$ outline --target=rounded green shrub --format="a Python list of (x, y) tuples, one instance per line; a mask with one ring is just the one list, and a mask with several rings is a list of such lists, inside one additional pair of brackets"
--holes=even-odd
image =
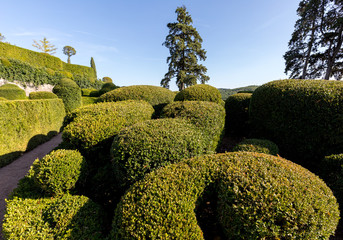
[(144, 179), (133, 184), (122, 198), (115, 211), (110, 239), (204, 239), (202, 230), (198, 224), (195, 212), (205, 189), (212, 186), (217, 197), (217, 206), (218, 220), (227, 239), (329, 239), (330, 235), (333, 235), (339, 221), (339, 211), (337, 202), (331, 191), (321, 179), (304, 168), (289, 161), (275, 156), (259, 153), (235, 152), (231, 153), (203, 156), (187, 160), (161, 168), (147, 175)]
[(97, 204), (93, 202), (85, 196), (78, 196), (64, 195), (59, 198), (23, 199), (19, 198), (15, 198), (11, 200), (7, 200), (7, 208), (3, 225), (3, 231), (5, 239), (87, 239), (92, 240), (105, 239), (102, 233), (103, 227), (103, 218), (102, 209)]
[(263, 139), (246, 139), (242, 141), (233, 148), (233, 151), (244, 152), (253, 152), (264, 153), (274, 155), (276, 156), (279, 152), (278, 146), (274, 143), (271, 141)]
[(37, 185), (41, 187), (44, 191), (52, 195), (61, 195), (69, 191), (74, 188), (77, 181), (79, 180), (84, 162), (84, 158), (78, 151), (74, 150), (68, 150), (60, 149), (52, 152), (41, 159), (42, 160), (37, 159), (33, 164), (33, 177)]
[(162, 105), (163, 106), (173, 101), (175, 94), (168, 89), (162, 87), (145, 85), (133, 85), (135, 86), (122, 87), (114, 90), (102, 95), (100, 98), (100, 101), (108, 102), (112, 102), (128, 100), (143, 100), (149, 102), (156, 110), (156, 108), (160, 109)]
[(96, 89), (92, 88), (85, 88), (81, 89), (82, 96), (89, 96), (92, 91), (96, 91)]
[(97, 151), (106, 147), (111, 144), (115, 135), (123, 128), (138, 122), (150, 119), (154, 111), (151, 105), (143, 101), (121, 101), (123, 102), (109, 103), (100, 103), (93, 105), (89, 105), (76, 110), (66, 116), (65, 123), (66, 127), (64, 129), (62, 136), (64, 142), (68, 144), (74, 149), (78, 149), (83, 153), (89, 151)]
[(250, 133), (249, 124), (249, 109), (250, 101), (252, 94), (250, 93), (238, 93), (230, 96), (226, 99), (225, 103), (226, 117), (226, 121), (225, 126), (227, 135), (240, 136), (245, 136)]
[(6, 99), (10, 100), (14, 100), (27, 99), (27, 97), (25, 91), (16, 85), (14, 84), (5, 84), (1, 86), (0, 87), (0, 97), (6, 98)]
[(63, 100), (65, 107), (66, 112), (68, 113), (81, 106), (82, 102), (81, 97), (81, 90), (79, 86), (73, 81), (69, 79), (65, 78), (61, 79), (59, 83), (53, 88), (53, 93)]
[(129, 186), (134, 182), (144, 177), (144, 175), (160, 167), (177, 162), (183, 159), (204, 154), (207, 148), (207, 144), (201, 132), (195, 126), (184, 119), (167, 119), (162, 119), (150, 120), (135, 124), (130, 127), (123, 130), (115, 137), (111, 149), (115, 174), (119, 183), (125, 188)]
[(162, 118), (183, 118), (188, 120), (202, 131), (205, 136), (207, 140), (208, 150), (214, 152), (218, 147), (220, 143), (222, 136), (224, 132), (225, 118), (225, 111), (224, 107), (216, 103), (203, 101), (177, 101), (169, 104), (163, 108), (161, 115)]
[(215, 102), (219, 104), (221, 104), (222, 100), (221, 95), (218, 89), (212, 86), (205, 84), (197, 84), (192, 86), (191, 86), (181, 91), (176, 95), (174, 100), (177, 101), (204, 101)]
[(29, 95), (29, 99), (50, 99), (57, 98), (59, 97), (55, 94), (51, 92), (45, 91), (40, 91), (36, 92), (31, 92)]
[(99, 91), (99, 94), (100, 96), (106, 93), (116, 89), (119, 88), (119, 87), (115, 85), (115, 84), (111, 82), (106, 82), (108, 83), (104, 83)]
[(315, 80), (280, 80), (267, 83), (256, 89), (252, 95), (250, 109), (250, 115), (253, 126), (252, 127), (256, 132), (255, 137), (269, 139), (274, 142), (279, 146), (281, 155), (289, 159), (298, 161), (305, 165), (317, 164), (324, 156), (339, 152), (343, 149), (343, 82), (339, 81)]

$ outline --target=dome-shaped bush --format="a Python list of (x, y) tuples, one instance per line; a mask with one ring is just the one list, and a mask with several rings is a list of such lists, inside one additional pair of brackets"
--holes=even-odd
[(218, 89), (212, 86), (205, 84), (197, 84), (192, 86), (191, 86), (181, 91), (176, 95), (174, 100), (177, 101), (204, 101), (215, 102), (219, 104), (221, 104), (222, 100), (221, 95)]
[(222, 137), (224, 129), (225, 121), (225, 111), (224, 107), (218, 104), (212, 102), (200, 101), (177, 101), (169, 104), (165, 106), (161, 114), (161, 118), (182, 118), (188, 120), (202, 131), (206, 138), (208, 143), (208, 149), (214, 152), (218, 147)]
[(55, 94), (51, 92), (43, 91), (40, 91), (36, 92), (31, 92), (29, 95), (29, 99), (50, 99), (57, 98), (59, 97)]
[(226, 122), (225, 126), (227, 135), (240, 136), (246, 136), (249, 132), (249, 109), (250, 101), (252, 94), (250, 93), (239, 93), (231, 95), (227, 98), (225, 102), (226, 118)]
[[(119, 88), (119, 87), (115, 85), (115, 84), (111, 82), (106, 82), (108, 83), (104, 83), (99, 91), (99, 96), (100, 96), (105, 93), (109, 92), (118, 88)], [(128, 98), (127, 100), (129, 100)]]
[(300, 166), (281, 158), (270, 155), (258, 153), (236, 152), (224, 154), (202, 156), (164, 167), (149, 174), (142, 180), (134, 183), (122, 198), (116, 209), (110, 239), (155, 239), (159, 238), (178, 239), (204, 239), (202, 231), (198, 224), (195, 212), (199, 200), (207, 187), (212, 186), (217, 196), (217, 206), (218, 220), (227, 239), (329, 239), (330, 235), (333, 235), (339, 221), (339, 211), (337, 202), (331, 191), (320, 178)]
[(246, 139), (242, 141), (233, 148), (233, 151), (237, 151), (242, 152), (240, 151), (251, 152), (256, 152), (269, 154), (273, 155), (277, 155), (279, 152), (278, 146), (276, 144), (271, 141), (263, 139)]
[(118, 180), (125, 188), (137, 180), (141, 179), (147, 173), (162, 166), (177, 162), (183, 159), (204, 154), (208, 146), (200, 130), (184, 119), (157, 119), (142, 122), (134, 125), (121, 131), (114, 139), (112, 146), (112, 152), (115, 174)]
[(61, 79), (59, 83), (53, 88), (53, 93), (57, 95), (60, 98), (62, 98), (67, 113), (68, 113), (82, 105), (81, 94), (81, 90), (79, 86), (73, 81), (69, 79), (65, 78)]
[(76, 183), (79, 179), (84, 162), (84, 158), (82, 156), (78, 151), (74, 150), (66, 150), (62, 149), (60, 150), (52, 151), (52, 152), (41, 159), (42, 160), (37, 159), (33, 164), (33, 176), (36, 183), (46, 192), (53, 195), (61, 195), (65, 193), (74, 188)]
[(14, 100), (27, 99), (27, 97), (25, 91), (16, 85), (14, 84), (5, 84), (1, 86), (0, 87), (0, 97), (6, 98), (6, 99), (10, 100)]
[(267, 83), (256, 89), (252, 95), (250, 109), (250, 116), (252, 124), (252, 129), (256, 131), (256, 137), (269, 139), (274, 142), (279, 146), (281, 155), (289, 159), (299, 161), (307, 165), (317, 164), (324, 156), (339, 152), (343, 149), (343, 82), (339, 81), (315, 80), (280, 80)]

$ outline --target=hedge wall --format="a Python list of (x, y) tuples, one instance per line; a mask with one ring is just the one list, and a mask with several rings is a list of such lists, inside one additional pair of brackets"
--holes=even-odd
[(336, 153), (340, 153), (343, 148), (343, 82), (339, 81), (315, 80), (280, 80), (265, 84), (255, 90), (252, 96), (250, 108), (250, 115), (254, 130), (256, 130), (258, 137), (262, 137), (270, 140), (274, 142), (279, 146), (281, 155), (289, 159), (310, 164), (314, 164), (321, 160), (324, 156)]
[(61, 99), (47, 99), (45, 100), (28, 100), (6, 101), (0, 101), (0, 166), (2, 167), (22, 154), (21, 153), (31, 149), (45, 141), (60, 131), (65, 115), (64, 105)]
[(16, 85), (14, 84), (5, 84), (1, 86), (0, 87), (0, 97), (3, 97), (9, 100), (18, 100), (27, 99), (27, 97), (25, 91)]
[(196, 213), (205, 189), (211, 186), (218, 199), (217, 207), (214, 211), (225, 235), (225, 239), (327, 239), (333, 235), (339, 221), (339, 211), (337, 202), (331, 191), (320, 178), (300, 166), (281, 158), (259, 153), (250, 153), (242, 152), (203, 156), (161, 168), (149, 174), (142, 180), (135, 183), (122, 198), (116, 209), (110, 239), (204, 239), (204, 233), (198, 223)]

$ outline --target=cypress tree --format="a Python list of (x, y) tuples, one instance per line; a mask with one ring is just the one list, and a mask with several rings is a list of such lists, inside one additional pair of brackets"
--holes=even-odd
[(180, 91), (184, 89), (187, 86), (196, 85), (198, 80), (203, 84), (209, 80), (209, 77), (205, 75), (207, 71), (206, 67), (197, 63), (198, 59), (203, 61), (206, 60), (206, 51), (202, 47), (202, 39), (196, 29), (196, 28), (191, 25), (193, 22), (190, 15), (186, 10), (186, 6), (176, 8), (177, 22), (167, 24), (169, 32), (163, 45), (169, 48), (170, 56), (166, 59), (169, 64), (168, 72), (165, 75), (161, 82), (161, 86), (169, 89), (169, 83), (172, 78), (176, 77), (176, 83)]
[(92, 56), (90, 61), (91, 69), (92, 67), (95, 73), (96, 79), (97, 77), (97, 73), (95, 63), (93, 58)]

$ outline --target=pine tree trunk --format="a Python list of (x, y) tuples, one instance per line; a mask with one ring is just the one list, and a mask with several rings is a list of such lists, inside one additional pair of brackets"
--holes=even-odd
[(312, 29), (310, 41), (308, 45), (308, 50), (306, 55), (305, 62), (303, 68), (302, 77), (300, 78), (305, 79), (307, 74), (307, 69), (309, 62), (309, 61), (311, 54), (314, 40), (315, 30), (315, 20), (313, 20), (312, 25)]
[(330, 56), (329, 57), (327, 67), (326, 73), (324, 78), (325, 80), (329, 80), (330, 77), (332, 72), (332, 69), (334, 65), (336, 58), (336, 57), (340, 50), (342, 45), (343, 37), (342, 33), (343, 31), (343, 25), (342, 25), (339, 31), (339, 38), (336, 46), (335, 46), (333, 50), (333, 54)]
[(70, 63), (70, 56), (68, 56), (68, 60), (67, 61), (69, 65)]

